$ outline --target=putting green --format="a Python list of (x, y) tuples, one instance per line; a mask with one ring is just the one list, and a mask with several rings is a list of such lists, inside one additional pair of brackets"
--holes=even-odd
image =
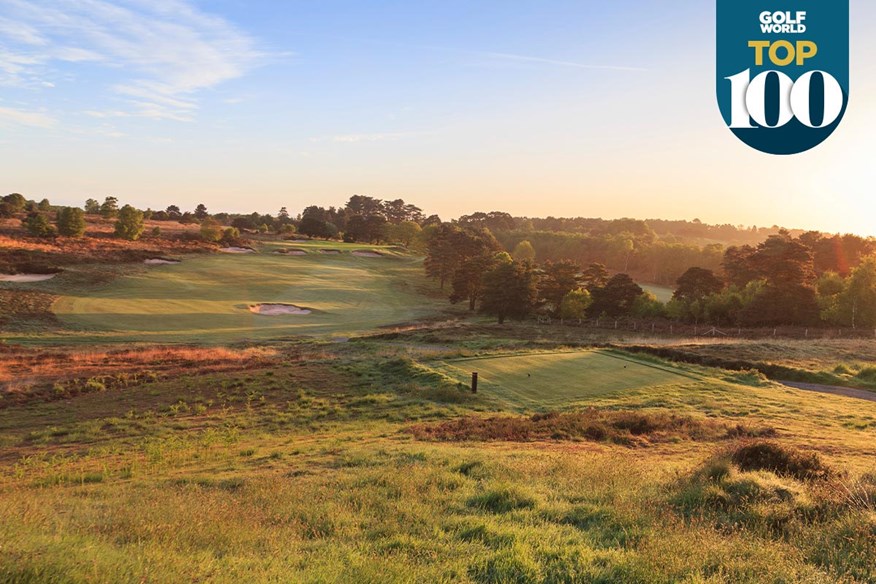
[(597, 396), (619, 391), (690, 381), (693, 376), (684, 370), (650, 364), (608, 351), (579, 351), (565, 353), (520, 355), (446, 361), (440, 369), (446, 374), (468, 384), (472, 372), (479, 373), (479, 392), (527, 408), (548, 408), (572, 404)]
[[(323, 243), (264, 244), (256, 254), (214, 254), (198, 257), (188, 257), (180, 264), (149, 267), (115, 280), (102, 288), (63, 293), (52, 309), (59, 319), (76, 332), (65, 336), (67, 340), (194, 342), (222, 342), (304, 335), (347, 335), (434, 315), (447, 308), (446, 301), (436, 295), (426, 296), (422, 292), (430, 287), (423, 275), (421, 259), (378, 248), (385, 257), (358, 257), (350, 252), (371, 247)], [(249, 305), (260, 303), (286, 303), (310, 309), (312, 313), (303, 315), (265, 316), (251, 313)], [(307, 250), (307, 255), (294, 256), (273, 253), (283, 248)], [(340, 253), (322, 253), (329, 248)]]

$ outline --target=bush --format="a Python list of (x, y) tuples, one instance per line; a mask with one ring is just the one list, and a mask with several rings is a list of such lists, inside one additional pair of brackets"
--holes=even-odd
[(85, 214), (80, 208), (65, 207), (58, 213), (58, 230), (61, 235), (68, 237), (81, 237), (85, 234), (86, 228)]
[(220, 224), (213, 219), (207, 218), (201, 223), (200, 232), (201, 238), (205, 241), (213, 243), (220, 241), (224, 235)]
[(55, 228), (50, 223), (46, 216), (37, 212), (32, 212), (21, 222), (28, 232), (28, 233), (36, 237), (51, 237), (55, 236), (56, 232)]
[(145, 228), (144, 223), (144, 217), (142, 212), (129, 205), (125, 205), (118, 213), (118, 219), (115, 224), (115, 234), (119, 237), (131, 241), (135, 241), (139, 239)]
[(759, 441), (743, 445), (731, 453), (731, 461), (742, 471), (767, 470), (779, 475), (788, 476), (803, 480), (810, 479), (822, 479), (830, 477), (833, 473), (816, 453), (806, 453), (768, 441)]

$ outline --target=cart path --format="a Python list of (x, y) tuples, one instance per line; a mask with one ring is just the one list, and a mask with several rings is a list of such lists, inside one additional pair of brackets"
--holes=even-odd
[(779, 381), (782, 385), (802, 390), (837, 395), (869, 401), (876, 402), (876, 392), (860, 389), (837, 386), (824, 385), (784, 381)]

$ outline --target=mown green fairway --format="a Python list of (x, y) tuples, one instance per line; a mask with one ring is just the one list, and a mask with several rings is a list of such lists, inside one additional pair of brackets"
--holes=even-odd
[(653, 294), (659, 301), (664, 303), (669, 302), (672, 298), (674, 293), (674, 289), (670, 287), (661, 286), (653, 284), (639, 284), (644, 290)]
[[(422, 274), (421, 260), (382, 249), (383, 258), (353, 256), (352, 251), (373, 249), (368, 247), (321, 243), (293, 244), (260, 245), (259, 254), (218, 254), (200, 257), (187, 257), (181, 264), (147, 267), (113, 281), (104, 287), (65, 293), (62, 277), (54, 284), (62, 295), (52, 308), (63, 324), (76, 332), (64, 336), (69, 340), (93, 341), (226, 342), (238, 340), (275, 338), (293, 335), (343, 335), (406, 322), (434, 314), (447, 307), (443, 300), (422, 294), (430, 288)], [(251, 313), (248, 306), (260, 303), (290, 303), (313, 310), (309, 315), (264, 316)], [(307, 255), (297, 256), (272, 253), (284, 247), (307, 250)], [(336, 254), (320, 253), (325, 249), (337, 250)]]
[(448, 361), (444, 367), (446, 374), (467, 382), (472, 372), (479, 373), (479, 390), (485, 394), (521, 406), (534, 409), (549, 408), (573, 404), (600, 395), (621, 391), (681, 382), (696, 377), (685, 371), (638, 361), (606, 351), (587, 351), (549, 354), (533, 354)]

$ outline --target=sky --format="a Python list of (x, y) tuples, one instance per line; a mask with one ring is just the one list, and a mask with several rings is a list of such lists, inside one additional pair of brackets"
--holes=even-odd
[(294, 214), (309, 204), (342, 205), (351, 194), (406, 200), (446, 219), (477, 211), (504, 210), (516, 215), (698, 219), (710, 223), (789, 227), (876, 235), (876, 165), (871, 161), (876, 127), (876, 35), (876, 5), (867, 0), (852, 0), (852, 71), (849, 112), (835, 134), (815, 150), (791, 157), (773, 157), (752, 150), (733, 137), (721, 118), (715, 98), (715, 8), (712, 0), (395, 0), (0, 0), (0, 190), (69, 205), (111, 195), (139, 207), (191, 209), (202, 201), (213, 212), (275, 212), (284, 205)]

